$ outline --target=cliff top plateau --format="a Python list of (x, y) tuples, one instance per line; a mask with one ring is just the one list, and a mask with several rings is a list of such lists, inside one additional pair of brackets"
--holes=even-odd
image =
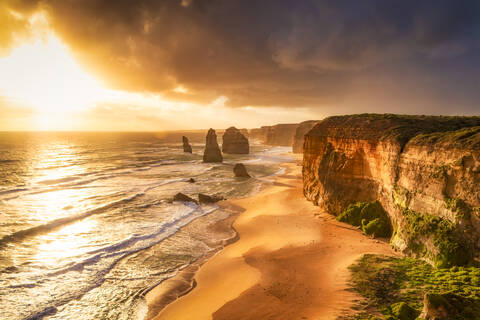
[[(353, 138), (363, 140), (395, 140), (402, 144), (419, 134), (428, 134), (436, 132), (456, 131), (464, 128), (480, 126), (480, 117), (446, 116), (408, 115), (385, 114), (354, 114), (356, 115), (338, 116), (329, 117), (320, 122), (311, 130), (307, 133), (310, 136), (323, 136), (328, 132), (328, 137), (341, 138)], [(426, 141), (428, 137), (424, 137), (422, 141)], [(431, 135), (430, 139), (435, 138)]]

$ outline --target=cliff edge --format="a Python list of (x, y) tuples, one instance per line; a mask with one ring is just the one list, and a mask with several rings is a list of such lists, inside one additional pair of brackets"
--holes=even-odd
[(339, 215), (353, 204), (378, 201), (387, 213), (393, 228), (391, 243), (395, 248), (409, 255), (422, 258), (437, 266), (461, 265), (469, 263), (478, 253), (480, 246), (480, 117), (458, 117), (363, 114), (330, 117), (318, 123), (305, 135), (303, 168), (304, 192), (306, 198), (335, 215)]
[(305, 134), (309, 132), (319, 121), (320, 120), (309, 120), (307, 121), (301, 122), (297, 127), (293, 139), (292, 152), (295, 153), (301, 154), (303, 151), (304, 138)]

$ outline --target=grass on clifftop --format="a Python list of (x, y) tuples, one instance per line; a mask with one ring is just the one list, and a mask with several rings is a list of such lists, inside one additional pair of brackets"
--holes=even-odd
[[(351, 135), (353, 131), (357, 136), (361, 135), (363, 139), (368, 139), (395, 140), (404, 145), (411, 139), (420, 134), (441, 133), (459, 130), (463, 128), (476, 127), (480, 126), (480, 117), (476, 116), (469, 117), (455, 116), (438, 116), (416, 115), (384, 114), (367, 114), (359, 114), (339, 116), (332, 116), (325, 119), (315, 126), (308, 134), (313, 135), (319, 134), (325, 129), (339, 127), (347, 128), (340, 135)], [(348, 128), (355, 130), (348, 132)]]
[(390, 237), (392, 233), (392, 228), (390, 220), (387, 214), (381, 205), (379, 201), (375, 201), (371, 202), (358, 202), (347, 207), (347, 209), (337, 216), (337, 221), (345, 222), (354, 226), (360, 227), (365, 234), (377, 237)]
[(359, 307), (361, 309), (358, 314), (343, 319), (369, 320), (386, 319), (392, 320), (403, 319), (407, 320), (414, 319), (418, 316), (423, 308), (423, 298), (425, 293), (438, 294), (448, 292), (460, 297), (470, 306), (476, 306), (472, 308), (464, 308), (456, 319), (480, 319), (480, 267), (453, 267), (449, 269), (437, 269), (422, 261), (410, 258), (398, 258), (379, 255), (372, 255), (368, 254), (359, 259), (356, 263), (350, 266), (351, 276), (351, 282), (353, 289), (366, 299)]
[(476, 126), (478, 127), (464, 128), (460, 129), (460, 130), (444, 132), (438, 132), (427, 134), (420, 134), (414, 137), (410, 142), (414, 144), (429, 145), (438, 144), (455, 147), (473, 149), (480, 148), (480, 126)]

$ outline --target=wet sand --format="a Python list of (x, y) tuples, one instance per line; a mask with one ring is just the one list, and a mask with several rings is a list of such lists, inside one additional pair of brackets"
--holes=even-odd
[[(285, 174), (278, 176), (273, 184), (254, 196), (239, 200), (227, 201), (225, 205), (236, 209), (238, 213), (233, 224), (238, 233), (238, 240), (212, 256), (188, 268), (178, 276), (147, 294), (150, 319), (181, 320), (226, 319), (334, 319), (339, 315), (351, 313), (352, 304), (361, 298), (348, 289), (348, 266), (365, 253), (395, 254), (387, 242), (375, 240), (365, 236), (355, 228), (339, 222), (304, 199), (302, 191), (301, 167), (295, 164), (287, 164)], [(169, 305), (159, 303), (170, 289)]]

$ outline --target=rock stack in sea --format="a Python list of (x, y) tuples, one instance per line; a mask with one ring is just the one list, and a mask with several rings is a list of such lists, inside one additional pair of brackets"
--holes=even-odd
[(232, 154), (249, 154), (249, 141), (238, 129), (234, 127), (229, 127), (223, 135), (222, 150), (223, 153)]
[(183, 149), (185, 153), (192, 153), (192, 148), (187, 137), (186, 136), (182, 136), (183, 145)]
[(248, 173), (245, 166), (241, 163), (237, 163), (234, 167), (233, 169), (235, 176), (236, 177), (249, 178), (251, 177)]
[(206, 138), (206, 144), (204, 153), (203, 158), (203, 162), (222, 162), (223, 158), (217, 141), (217, 137), (214, 129), (210, 128), (208, 132)]

